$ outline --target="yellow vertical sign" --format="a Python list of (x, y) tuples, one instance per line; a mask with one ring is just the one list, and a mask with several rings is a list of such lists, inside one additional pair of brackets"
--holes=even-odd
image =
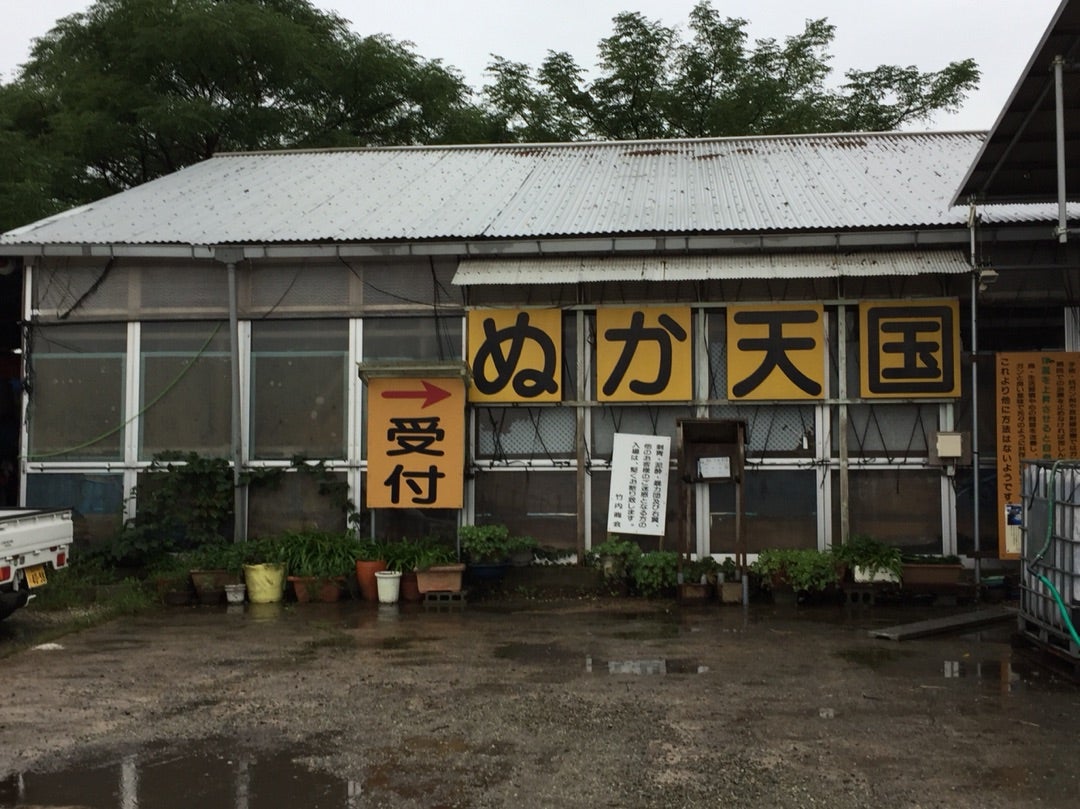
[(823, 304), (778, 304), (747, 306), (730, 306), (727, 310), (727, 360), (728, 398), (732, 400), (783, 400), (820, 399), (824, 397), (825, 377), (825, 341), (826, 331)]
[(637, 401), (648, 400), (665, 401), (688, 400), (692, 398), (692, 374), (691, 311), (689, 307), (639, 307), (635, 308), (601, 308), (597, 310), (597, 397), (599, 401)]
[(960, 354), (958, 299), (905, 301), (864, 301), (859, 306), (860, 330), (860, 381), (861, 395), (866, 398), (880, 398), (959, 397), (961, 392), (959, 360)]
[(1022, 464), (1025, 459), (1045, 460), (1080, 457), (1080, 436), (1077, 413), (1080, 406), (1080, 352), (1018, 352), (996, 354), (997, 418), (997, 460), (999, 555), (1003, 558), (1017, 558), (1021, 552)]
[(370, 508), (461, 508), (463, 503), (465, 425), (464, 420), (465, 393), (463, 380), (456, 378), (377, 378), (368, 381), (366, 505)]
[(472, 382), (468, 396), (471, 402), (556, 402), (561, 400), (561, 382), (562, 314), (560, 309), (534, 309), (502, 310), (471, 310), (467, 316), (467, 343)]

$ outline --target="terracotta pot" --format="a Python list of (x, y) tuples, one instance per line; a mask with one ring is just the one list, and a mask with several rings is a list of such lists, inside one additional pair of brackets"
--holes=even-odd
[(309, 576), (291, 576), (287, 579), (292, 585), (297, 602), (304, 603), (313, 601), (320, 602), (336, 602), (340, 598), (343, 579), (338, 577), (328, 578)]
[(312, 599), (312, 593), (316, 582), (315, 577), (288, 576), (287, 580), (291, 587), (295, 598), (298, 603), (309, 603)]
[(423, 596), (419, 589), (417, 574), (415, 571), (403, 572), (400, 587), (400, 596), (403, 601), (412, 602), (418, 602), (422, 600)]
[(463, 563), (435, 566), (422, 571), (417, 571), (417, 582), (420, 593), (449, 591), (450, 592), (457, 592), (461, 591), (462, 577), (465, 567)]
[(383, 560), (356, 560), (356, 573), (357, 581), (363, 600), (378, 602), (378, 591), (375, 573), (387, 569), (387, 562)]

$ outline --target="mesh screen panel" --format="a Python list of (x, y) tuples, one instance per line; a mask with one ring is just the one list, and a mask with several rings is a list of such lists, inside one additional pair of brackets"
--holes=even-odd
[(497, 460), (532, 457), (549, 460), (572, 458), (575, 454), (575, 430), (576, 422), (574, 410), (569, 408), (513, 407), (487, 408), (477, 408), (477, 458)]

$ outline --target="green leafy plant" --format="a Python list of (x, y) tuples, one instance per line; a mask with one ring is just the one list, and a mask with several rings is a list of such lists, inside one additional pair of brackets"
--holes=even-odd
[(605, 558), (620, 560), (625, 567), (643, 553), (640, 548), (635, 542), (622, 539), (613, 534), (606, 540), (594, 546), (589, 552), (587, 556), (588, 563), (595, 566), (602, 563)]
[(498, 563), (504, 561), (509, 554), (510, 536), (508, 528), (501, 524), (475, 526), (463, 526), (458, 530), (462, 548), (472, 563)]
[(899, 549), (865, 535), (854, 535), (849, 538), (848, 542), (833, 547), (832, 552), (836, 559), (853, 569), (857, 567), (865, 569), (868, 576), (873, 578), (876, 573), (883, 572), (898, 580), (902, 571), (902, 556)]
[(241, 573), (246, 551), (245, 543), (221, 542), (216, 542), (203, 545), (195, 549), (182, 554), (180, 558), (186, 560), (191, 570), (223, 570), (236, 575)]
[(328, 578), (345, 576), (354, 569), (357, 550), (357, 542), (351, 534), (344, 532), (330, 532), (309, 531), (305, 532), (290, 532), (282, 535), (281, 542), (283, 557), (289, 575)]
[(750, 565), (750, 570), (759, 576), (766, 586), (774, 587), (786, 584), (796, 591), (820, 592), (839, 582), (840, 577), (838, 560), (833, 553), (819, 551), (815, 549), (767, 549), (759, 553), (757, 560)]
[(387, 543), (368, 538), (356, 540), (354, 547), (354, 560), (365, 561), (387, 561), (388, 547)]
[(137, 498), (137, 513), (134, 519), (127, 521), (115, 537), (97, 552), (118, 566), (143, 567), (156, 563), (161, 556), (171, 552), (195, 549), (203, 545), (224, 543), (231, 535), (233, 524), (233, 484), (231, 468), (227, 459), (203, 457), (196, 453), (163, 452), (156, 455), (131, 494)]
[(528, 551), (535, 551), (538, 547), (538, 543), (536, 539), (527, 535), (515, 535), (508, 537), (506, 545), (508, 552), (512, 553)]
[(456, 563), (456, 553), (453, 547), (440, 543), (426, 546), (420, 550), (414, 562), (414, 569), (424, 571), (436, 566)]
[(416, 570), (425, 570), (435, 565), (447, 564), (456, 561), (456, 550), (438, 538), (429, 537), (418, 539), (404, 539), (380, 543), (389, 569), (404, 572)]
[(675, 587), (677, 582), (678, 554), (674, 551), (653, 551), (645, 553), (640, 553), (632, 562), (630, 568), (630, 575), (637, 591), (643, 595), (650, 597), (660, 595), (665, 591)]
[(721, 566), (712, 556), (703, 556), (684, 565), (684, 581), (691, 583), (699, 583), (704, 576), (706, 583), (715, 583)]

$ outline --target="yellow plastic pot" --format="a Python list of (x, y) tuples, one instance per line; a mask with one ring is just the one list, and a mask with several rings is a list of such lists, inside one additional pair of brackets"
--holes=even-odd
[(285, 566), (281, 564), (257, 564), (253, 565), (244, 565), (244, 573), (248, 600), (252, 603), (273, 603), (282, 601), (285, 584)]

